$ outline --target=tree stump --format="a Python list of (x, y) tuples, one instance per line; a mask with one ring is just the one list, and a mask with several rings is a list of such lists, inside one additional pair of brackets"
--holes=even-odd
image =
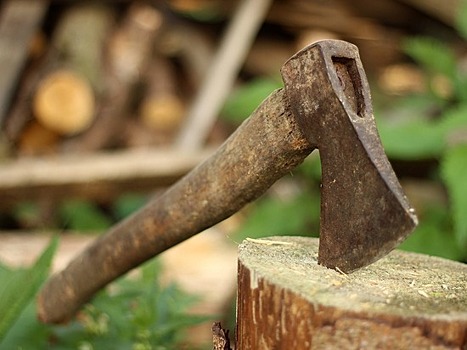
[(467, 349), (467, 265), (435, 257), (399, 251), (395, 251), (374, 264), (348, 275), (317, 265), (318, 239), (302, 237), (272, 237), (259, 240), (248, 239), (240, 245), (239, 256), (237, 315), (237, 349), (295, 349), (454, 349)]

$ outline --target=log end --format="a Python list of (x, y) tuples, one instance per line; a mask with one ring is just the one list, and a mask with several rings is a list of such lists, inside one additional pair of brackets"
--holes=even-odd
[(95, 105), (94, 94), (91, 85), (86, 79), (70, 70), (63, 69), (54, 72), (44, 78), (40, 83), (34, 96), (33, 105), (34, 116), (46, 127), (60, 134), (66, 135), (70, 135), (78, 133), (88, 128), (92, 122), (95, 112)]

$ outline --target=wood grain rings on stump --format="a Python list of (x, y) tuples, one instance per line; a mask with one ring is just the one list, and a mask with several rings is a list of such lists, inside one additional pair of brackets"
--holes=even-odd
[(374, 264), (348, 275), (317, 265), (318, 239), (299, 237), (273, 237), (259, 240), (248, 239), (239, 246), (238, 293), (237, 308), (237, 349), (243, 350), (248, 349), (392, 349), (467, 349), (467, 265), (439, 258), (419, 254), (395, 251)]

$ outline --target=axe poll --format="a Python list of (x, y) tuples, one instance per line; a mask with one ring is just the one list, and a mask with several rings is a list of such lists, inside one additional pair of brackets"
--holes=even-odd
[(84, 303), (90, 300), (95, 293), (107, 284), (143, 262), (230, 216), (261, 195), (277, 180), (300, 164), (315, 148), (319, 149), (322, 167), (320, 238), (318, 262), (327, 267), (349, 272), (370, 264), (388, 253), (404, 240), (417, 224), (417, 219), (405, 196), (382, 147), (373, 116), (369, 87), (356, 46), (343, 41), (327, 40), (312, 44), (291, 57), (280, 70), (286, 87), (272, 93), (257, 109), (223, 144), (214, 155), (198, 166), (164, 193), (97, 239), (81, 253), (63, 270), (49, 279), (38, 296), (38, 316), (43, 322), (60, 323), (69, 320)]

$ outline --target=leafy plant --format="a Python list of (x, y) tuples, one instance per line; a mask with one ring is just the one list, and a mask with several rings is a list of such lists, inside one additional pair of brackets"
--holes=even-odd
[(253, 205), (254, 209), (240, 229), (235, 234), (235, 240), (241, 240), (248, 237), (253, 238), (276, 235), (312, 235), (317, 236), (318, 232), (319, 212), (319, 194), (307, 192), (287, 200), (264, 198)]
[(421, 252), (431, 255), (439, 256), (454, 260), (462, 260), (465, 255), (456, 243), (452, 230), (452, 226), (448, 208), (437, 203), (428, 203), (423, 216), (417, 228), (407, 239), (402, 245), (402, 249), (410, 251)]
[[(279, 196), (269, 193), (253, 203), (247, 209), (247, 214), (245, 220), (241, 226), (234, 233), (232, 238), (236, 241), (240, 241), (248, 237), (253, 238), (278, 235), (285, 236), (289, 235), (310, 236), (317, 237), (319, 232), (320, 199), (319, 189), (321, 170), (319, 157), (310, 157), (300, 166), (293, 171), (290, 175), (285, 177), (285, 183), (293, 188), (292, 192), (284, 196)], [(294, 182), (293, 186), (290, 182)]]
[(466, 143), (449, 149), (444, 156), (442, 164), (441, 174), (450, 196), (451, 204), (452, 217), (454, 224), (454, 231), (456, 235), (458, 246), (467, 250), (467, 219), (465, 215), (467, 211), (467, 183), (465, 177), (467, 173), (467, 141)]
[[(158, 261), (154, 260), (140, 268), (140, 275), (136, 278), (126, 278), (118, 281), (114, 287), (100, 293), (79, 317), (79, 325), (71, 328), (56, 329), (57, 342), (63, 349), (78, 345), (84, 341), (93, 349), (119, 348), (124, 349), (171, 349), (179, 347), (184, 338), (184, 330), (188, 327), (209, 320), (209, 317), (190, 314), (187, 309), (198, 299), (183, 292), (174, 284), (163, 287), (158, 279), (161, 270)], [(71, 337), (71, 333), (76, 333)]]
[(127, 217), (143, 206), (148, 200), (147, 195), (135, 194), (124, 194), (119, 197), (112, 205), (112, 213), (116, 220), (121, 220)]
[(0, 264), (0, 349), (133, 349), (137, 350), (152, 349), (157, 350), (182, 348), (186, 336), (185, 331), (188, 327), (213, 319), (211, 317), (192, 314), (187, 310), (198, 298), (182, 291), (173, 283), (165, 286), (158, 280), (162, 270), (160, 264), (156, 259), (140, 267), (138, 277), (125, 277), (113, 284), (107, 289), (102, 291), (85, 308), (72, 323), (64, 326), (51, 326), (40, 323), (37, 319), (35, 305), (35, 296), (47, 276), (58, 241), (55, 236), (33, 266), (27, 269), (12, 269)]
[(89, 201), (74, 199), (76, 200), (69, 200), (63, 203), (60, 209), (62, 220), (71, 230), (84, 231), (95, 231), (104, 230), (110, 227), (112, 223), (111, 219), (102, 212), (99, 209), (96, 205)]
[(33, 266), (27, 269), (23, 269), (13, 270), (3, 265), (0, 265), (0, 281), (3, 281), (0, 285), (0, 345), (7, 332), (11, 330), (18, 318), (21, 314), (31, 302), (43, 282), (47, 276), (51, 263), (52, 259), (58, 243), (58, 238), (55, 237), (37, 260)]
[[(451, 139), (467, 128), (467, 103), (463, 103), (453, 107), (449, 107), (442, 110), (437, 118), (433, 119), (426, 115), (421, 114), (416, 118), (402, 120), (395, 122), (392, 120), (379, 119), (379, 131), (386, 151), (389, 156), (395, 159), (412, 160), (440, 158), (451, 148)], [(397, 113), (396, 111), (407, 108), (406, 104), (402, 104), (390, 113)], [(417, 109), (412, 112), (417, 113)]]
[(238, 124), (248, 117), (272, 91), (281, 87), (282, 83), (270, 78), (258, 78), (248, 83), (243, 85), (231, 94), (225, 104), (222, 115), (225, 120)]

